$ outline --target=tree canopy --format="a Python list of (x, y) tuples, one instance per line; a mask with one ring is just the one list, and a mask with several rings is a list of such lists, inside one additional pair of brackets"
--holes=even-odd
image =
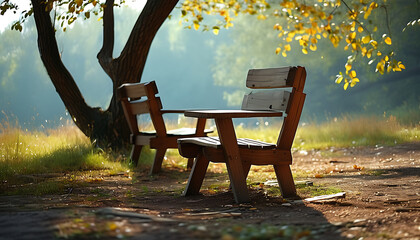
[[(319, 0), (315, 1), (293, 0), (184, 0), (178, 6), (187, 28), (200, 29), (205, 31), (212, 30), (214, 34), (218, 34), (221, 28), (228, 28), (233, 27), (235, 18), (240, 14), (251, 15), (262, 21), (271, 18), (278, 19), (279, 23), (273, 25), (273, 31), (278, 31), (278, 46), (273, 50), (277, 54), (286, 57), (293, 48), (293, 42), (297, 42), (302, 53), (307, 54), (311, 51), (316, 51), (320, 41), (326, 39), (335, 47), (342, 47), (348, 54), (346, 63), (341, 71), (337, 74), (336, 83), (343, 84), (344, 89), (355, 86), (359, 81), (354, 63), (359, 60), (375, 67), (375, 71), (381, 74), (392, 71), (401, 71), (406, 68), (394, 50), (391, 29), (390, 9), (387, 0)], [(77, 19), (87, 19), (94, 15), (98, 16), (106, 7), (105, 1), (89, 0), (75, 0), (71, 1), (53, 0), (46, 0), (46, 11), (54, 11), (54, 15), (57, 22), (56, 26), (60, 27), (63, 31)], [(21, 18), (12, 25), (12, 29), (21, 31), (23, 22), (34, 13), (32, 9), (22, 11)], [(4, 0), (0, 5), (1, 14), (10, 11), (17, 11), (20, 7), (9, 0)], [(220, 16), (218, 23), (205, 24), (204, 15), (215, 15)], [(419, 24), (420, 20), (413, 19), (407, 23), (407, 26)], [(120, 6), (126, 2), (123, 0), (114, 2), (114, 6)], [(409, 4), (402, 1), (398, 4)]]
[[(401, 71), (406, 68), (394, 50), (390, 25), (392, 20), (389, 16), (390, 7), (386, 0), (373, 1), (369, 0), (319, 0), (315, 1), (289, 0), (276, 1), (262, 0), (227, 1), (214, 0), (206, 1), (183, 1), (181, 8), (182, 15), (186, 17), (185, 21), (190, 23), (189, 28), (208, 30), (212, 29), (216, 35), (222, 27), (227, 28), (234, 26), (234, 19), (240, 14), (254, 15), (260, 20), (266, 20), (270, 18), (278, 19), (280, 23), (275, 23), (272, 27), (278, 34), (279, 43), (275, 49), (276, 53), (286, 57), (293, 47), (292, 42), (298, 42), (302, 54), (307, 54), (311, 51), (317, 51), (320, 40), (327, 39), (335, 47), (343, 47), (344, 51), (348, 53), (347, 61), (343, 67), (343, 72), (339, 72), (335, 81), (339, 84), (343, 83), (344, 89), (355, 86), (359, 81), (354, 64), (357, 60), (376, 65), (375, 71), (381, 74), (392, 71)], [(220, 22), (213, 26), (201, 25), (204, 14), (213, 14), (222, 16)], [(407, 22), (408, 26), (420, 23), (420, 19)], [(401, 2), (398, 4), (407, 4), (407, 2)]]

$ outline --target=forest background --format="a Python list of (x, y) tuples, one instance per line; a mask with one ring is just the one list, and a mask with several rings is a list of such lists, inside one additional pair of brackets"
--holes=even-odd
[[(420, 5), (394, 4), (389, 17), (394, 49), (397, 56), (404, 63), (406, 70), (381, 75), (374, 72), (375, 66), (357, 63), (359, 83), (354, 87), (345, 91), (342, 85), (335, 84), (336, 74), (343, 69), (346, 62), (346, 54), (342, 49), (345, 43), (335, 48), (326, 41), (318, 44), (318, 51), (303, 55), (297, 46), (286, 58), (274, 53), (278, 42), (277, 33), (272, 28), (276, 20), (258, 20), (252, 16), (240, 16), (235, 19), (234, 27), (228, 30), (222, 29), (217, 36), (210, 32), (187, 30), (181, 23), (180, 10), (175, 8), (171, 18), (166, 21), (159, 31), (152, 45), (141, 82), (156, 80), (164, 106), (168, 109), (227, 108), (238, 108), (243, 94), (249, 91), (245, 87), (245, 80), (248, 69), (297, 65), (306, 66), (308, 73), (305, 91), (308, 95), (303, 114), (303, 121), (327, 121), (343, 115), (358, 116), (362, 115), (395, 116), (401, 123), (418, 124), (420, 120), (420, 37), (418, 24), (406, 28), (409, 22), (419, 17)], [(28, 20), (23, 32), (12, 31), (5, 23), (6, 16), (2, 16), (0, 34), (0, 99), (1, 121), (8, 119), (18, 120), (20, 125), (30, 130), (35, 129), (56, 127), (69, 119), (64, 106), (49, 79), (40, 59), (36, 43), (36, 31), (33, 19)], [(57, 30), (57, 39), (63, 61), (73, 74), (89, 105), (106, 108), (111, 98), (112, 83), (104, 81), (107, 77), (96, 60), (96, 55), (101, 46), (102, 22), (92, 19), (88, 21), (78, 21), (64, 33)], [(116, 53), (120, 52), (140, 10), (129, 5), (116, 10)]]

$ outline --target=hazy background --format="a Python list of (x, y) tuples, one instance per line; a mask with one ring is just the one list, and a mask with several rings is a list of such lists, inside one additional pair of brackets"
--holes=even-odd
[[(347, 54), (342, 51), (344, 45), (334, 49), (329, 42), (319, 44), (318, 50), (307, 55), (302, 54), (299, 47), (295, 46), (286, 58), (275, 54), (275, 49), (278, 43), (277, 33), (271, 29), (276, 20), (259, 21), (252, 17), (238, 17), (233, 28), (226, 30), (222, 29), (217, 37), (213, 33), (185, 29), (179, 23), (179, 10), (175, 9), (171, 20), (167, 20), (158, 33), (152, 45), (143, 76), (142, 82), (156, 80), (165, 109), (202, 108), (239, 108), (238, 104), (244, 93), (249, 92), (244, 88), (247, 69), (297, 65), (306, 66), (308, 74), (305, 89), (308, 95), (303, 114), (304, 121), (323, 121), (346, 114), (356, 115), (360, 114), (395, 115), (405, 121), (420, 121), (412, 116), (420, 116), (420, 27), (416, 25), (402, 32), (407, 22), (417, 16), (418, 8), (398, 5), (391, 13), (392, 38), (398, 59), (402, 60), (407, 69), (401, 73), (392, 73), (382, 76), (373, 72), (374, 67), (363, 63), (358, 64), (358, 78), (362, 82), (344, 92), (343, 85), (334, 84), (335, 74), (344, 70)], [(67, 118), (65, 108), (48, 77), (40, 59), (37, 47), (35, 26), (32, 19), (25, 25), (23, 33), (3, 29), (0, 35), (0, 121), (7, 119), (18, 120), (20, 125), (26, 128), (53, 127)], [(63, 60), (78, 84), (88, 104), (106, 108), (111, 97), (111, 81), (100, 68), (96, 58), (102, 42), (102, 22), (92, 19), (84, 22), (80, 21), (65, 33), (57, 30), (57, 39)], [(116, 46), (113, 57), (118, 56), (140, 11), (125, 7), (116, 10)]]

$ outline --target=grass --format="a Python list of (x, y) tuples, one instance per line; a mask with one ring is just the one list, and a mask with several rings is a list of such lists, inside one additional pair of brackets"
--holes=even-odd
[[(334, 118), (330, 121), (322, 123), (301, 123), (298, 128), (293, 146), (294, 149), (325, 149), (333, 147), (375, 146), (376, 145), (392, 145), (409, 142), (420, 141), (420, 127), (419, 123), (416, 124), (404, 125), (398, 121), (396, 117), (392, 116), (387, 117), (363, 116), (355, 117), (347, 116), (343, 116), (339, 118)], [(260, 124), (255, 128), (246, 128), (241, 125), (236, 126), (237, 137), (250, 138), (267, 142), (276, 143), (281, 126), (265, 124)]]
[(49, 178), (52, 173), (58, 173), (74, 175), (81, 175), (83, 171), (102, 170), (101, 174), (105, 173), (110, 175), (121, 172), (126, 172), (129, 168), (125, 161), (116, 160), (121, 156), (105, 152), (92, 146), (89, 139), (82, 134), (76, 127), (71, 125), (54, 129), (43, 131), (33, 131), (23, 130), (18, 127), (13, 125), (8, 122), (0, 123), (0, 190), (5, 190), (8, 186), (31, 183), (34, 186), (21, 186), (19, 190), (12, 189), (12, 193), (16, 191), (22, 194), (26, 194), (30, 192), (36, 195), (47, 193), (58, 192), (65, 188), (66, 183), (59, 181), (51, 181)]
[[(32, 191), (36, 194), (59, 192), (66, 188), (67, 181), (94, 181), (95, 177), (87, 176), (96, 170), (96, 175), (113, 174), (130, 171), (127, 162), (127, 157), (120, 153), (106, 152), (93, 146), (88, 138), (83, 135), (75, 126), (71, 125), (43, 131), (33, 131), (23, 130), (16, 124), (7, 121), (0, 124), (0, 191), (6, 186), (28, 183), (34, 184), (40, 188)], [(295, 149), (325, 149), (333, 147), (345, 147), (379, 145), (392, 145), (406, 142), (419, 141), (420, 131), (419, 124), (403, 125), (394, 117), (361, 117), (355, 118), (344, 116), (325, 123), (310, 123), (302, 124), (298, 129), (293, 147)], [(237, 137), (244, 137), (276, 143), (281, 126), (264, 122), (256, 128), (248, 128), (241, 125), (236, 126)], [(169, 150), (164, 161), (165, 168), (172, 168), (185, 169), (187, 160), (181, 157), (176, 150)], [(250, 181), (258, 182), (276, 178), (271, 168), (253, 167), (249, 177)], [(154, 151), (145, 148), (141, 156), (138, 171), (148, 170), (153, 161)], [(60, 173), (70, 177), (63, 182), (49, 181), (48, 174)], [(227, 173), (223, 164), (210, 164), (209, 168), (212, 173)], [(22, 187), (19, 192), (28, 194), (34, 186)], [(174, 178), (180, 177), (174, 174)]]

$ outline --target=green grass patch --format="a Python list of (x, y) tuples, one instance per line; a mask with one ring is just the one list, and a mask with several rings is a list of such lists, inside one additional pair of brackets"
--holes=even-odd
[(361, 117), (353, 118), (348, 116), (344, 116), (340, 118), (335, 118), (331, 121), (319, 124), (307, 124), (298, 128), (294, 143), (294, 148), (307, 149), (323, 149), (333, 147), (373, 146), (376, 145), (393, 145), (401, 143), (416, 141), (420, 141), (420, 129), (419, 125), (413, 126), (404, 126), (398, 122), (396, 118), (392, 116), (387, 118), (373, 117)]
[(27, 185), (14, 186), (5, 191), (4, 194), (9, 195), (32, 195), (39, 196), (55, 194), (63, 194), (67, 193), (71, 185), (66, 181), (48, 180), (50, 181), (46, 181), (37, 183), (25, 184)]
[(306, 198), (309, 197), (313, 197), (317, 196), (335, 194), (341, 192), (343, 192), (343, 190), (336, 187), (330, 186), (325, 185), (315, 184), (312, 186), (305, 184), (297, 184), (296, 187), (299, 196)]
[[(324, 149), (334, 147), (372, 146), (379, 145), (392, 145), (409, 142), (420, 141), (420, 124), (408, 125), (404, 125), (398, 121), (396, 117), (392, 116), (386, 117), (380, 117), (372, 116), (368, 117), (364, 116), (353, 117), (349, 116), (343, 116), (323, 123), (302, 123), (298, 128), (294, 141), (293, 148), (298, 149)], [(236, 126), (237, 138), (250, 138), (276, 144), (282, 124), (270, 124), (272, 125), (259, 124), (259, 127), (251, 128), (246, 128), (242, 125)]]
[(384, 174), (386, 174), (389, 172), (386, 170), (381, 169), (377, 170), (368, 170), (363, 173), (363, 175), (376, 176), (380, 176)]
[[(89, 139), (85, 136), (74, 126), (68, 126), (42, 131), (27, 131), (6, 123), (0, 125), (0, 178), (1, 184), (0, 188), (4, 189), (12, 185), (27, 183), (31, 176), (37, 179), (45, 178), (45, 175), (53, 173), (61, 173), (78, 172), (100, 170), (109, 175), (128, 171), (129, 169), (126, 158), (119, 154), (111, 153), (106, 153), (102, 149), (96, 148), (91, 144)], [(62, 184), (58, 182), (51, 182), (44, 179), (45, 185), (39, 185), (41, 180), (32, 181), (38, 185), (39, 193), (46, 192), (60, 192), (56, 189), (62, 188)]]

